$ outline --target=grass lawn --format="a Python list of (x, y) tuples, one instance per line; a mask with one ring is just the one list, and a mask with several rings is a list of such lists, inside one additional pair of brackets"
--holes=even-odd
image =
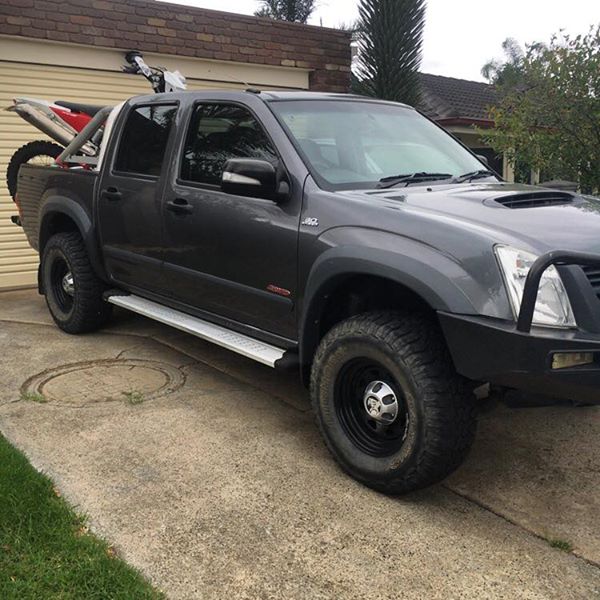
[(50, 599), (118, 599), (163, 598), (162, 594), (154, 590), (139, 573), (119, 559), (107, 544), (87, 532), (85, 519), (75, 513), (55, 491), (52, 482), (34, 469), (23, 455), (0, 436), (0, 596), (1, 600)]

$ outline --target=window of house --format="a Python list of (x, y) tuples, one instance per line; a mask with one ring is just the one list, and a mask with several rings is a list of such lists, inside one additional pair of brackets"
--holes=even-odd
[(177, 107), (172, 105), (151, 105), (138, 107), (131, 111), (126, 121), (120, 142), (114, 167), (115, 171), (153, 176), (159, 176), (164, 157), (170, 131)]
[(256, 158), (266, 160), (274, 164), (277, 160), (275, 149), (259, 123), (248, 110), (241, 106), (230, 104), (201, 104), (195, 107), (186, 139), (180, 174), (182, 180), (211, 185), (220, 185), (225, 162), (232, 158)]

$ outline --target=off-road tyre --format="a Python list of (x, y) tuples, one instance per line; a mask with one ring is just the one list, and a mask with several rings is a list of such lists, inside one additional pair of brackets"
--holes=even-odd
[[(322, 339), (313, 361), (310, 389), (313, 408), (318, 426), (329, 450), (344, 470), (363, 484), (385, 493), (402, 494), (428, 486), (442, 480), (461, 464), (473, 443), (476, 427), (475, 399), (466, 381), (456, 373), (437, 322), (430, 316), (410, 313), (381, 311), (355, 316), (336, 325)], [(365, 409), (366, 426), (360, 420), (360, 408), (366, 406), (368, 398), (361, 389), (361, 380), (352, 370), (363, 364), (380, 366), (378, 378), (393, 389), (398, 397), (403, 396), (404, 420), (393, 425), (397, 428), (391, 441), (386, 439), (387, 432), (377, 434), (377, 443), (384, 449), (375, 451), (379, 446), (364, 441), (362, 435), (368, 436), (370, 413)], [(356, 426), (351, 417), (356, 413)]]
[[(112, 306), (103, 300), (102, 296), (105, 286), (92, 269), (84, 243), (78, 232), (64, 232), (53, 235), (44, 246), (41, 262), (41, 275), (43, 288), (48, 308), (57, 326), (64, 331), (71, 334), (79, 334), (96, 330), (107, 322), (111, 314)], [(62, 280), (68, 271), (72, 274), (73, 288), (72, 295), (65, 292)]]
[(21, 147), (13, 154), (7, 167), (6, 176), (7, 186), (11, 197), (15, 200), (17, 189), (18, 172), (21, 166), (26, 163), (37, 157), (48, 157), (55, 159), (60, 155), (64, 148), (55, 143), (43, 140), (36, 140), (28, 143)]

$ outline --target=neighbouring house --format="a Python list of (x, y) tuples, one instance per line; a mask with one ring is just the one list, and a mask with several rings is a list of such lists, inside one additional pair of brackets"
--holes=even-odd
[(493, 86), (485, 83), (443, 76), (421, 73), (420, 78), (422, 96), (421, 111), (449, 131), (477, 154), (485, 156), (490, 166), (508, 181), (514, 181), (514, 171), (504, 155), (499, 155), (486, 143), (481, 134), (481, 130), (493, 129), (494, 123), (489, 117), (489, 109), (498, 102), (497, 92)]
[[(147, 63), (180, 70), (187, 78), (189, 89), (218, 88), (306, 89), (322, 91), (343, 92), (348, 91), (350, 76), (350, 34), (343, 31), (145, 0), (1, 0), (0, 5), (0, 107), (8, 106), (14, 96), (28, 96), (54, 100), (58, 99), (95, 104), (115, 104), (128, 97), (152, 92), (144, 77), (120, 73), (125, 50), (142, 50)], [(21, 230), (9, 221), (15, 209), (5, 185), (4, 174), (11, 155), (22, 144), (45, 136), (13, 113), (0, 110), (0, 289), (35, 285), (38, 257), (29, 247)]]

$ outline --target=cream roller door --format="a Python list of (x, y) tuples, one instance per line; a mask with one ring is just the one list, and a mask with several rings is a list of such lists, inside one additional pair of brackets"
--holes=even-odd
[[(119, 72), (6, 61), (0, 61), (0, 109), (9, 106), (15, 96), (29, 96), (53, 101), (59, 99), (94, 104), (115, 104), (134, 95), (151, 93), (150, 84), (141, 76), (127, 75)], [(36, 285), (38, 256), (29, 246), (21, 229), (10, 222), (10, 216), (18, 212), (8, 193), (5, 177), (8, 162), (16, 149), (28, 142), (47, 137), (13, 113), (0, 110), (0, 289)], [(243, 84), (214, 82), (188, 78), (188, 89), (225, 87), (238, 88)]]

